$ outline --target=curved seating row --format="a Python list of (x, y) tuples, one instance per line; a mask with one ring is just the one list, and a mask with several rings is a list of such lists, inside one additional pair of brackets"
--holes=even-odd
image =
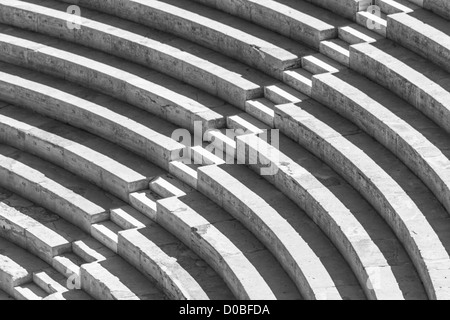
[[(61, 42), (57, 44), (50, 38), (9, 27), (0, 34), (0, 41), (3, 50), (0, 59), (6, 62), (33, 69), (37, 71), (68, 80), (104, 93), (156, 115), (166, 120), (170, 119), (174, 124), (193, 130), (195, 121), (201, 121), (205, 128), (214, 128), (223, 126), (224, 122), (223, 116), (198, 101), (197, 89), (184, 85), (177, 80), (164, 76), (159, 73), (129, 63), (121, 59), (75, 45)], [(212, 98), (211, 108), (224, 106), (224, 102)], [(203, 95), (207, 101), (208, 96)]]
[(286, 0), (245, 0), (240, 2), (236, 2), (231, 0), (218, 1), (214, 0), (193, 0), (195, 1), (242, 18), (271, 30), (292, 39), (303, 43), (318, 50), (321, 41), (331, 39), (337, 38), (338, 34), (338, 27), (349, 24), (349, 21), (328, 11), (304, 1)]
[(39, 300), (47, 296), (47, 293), (33, 282), (33, 274), (47, 270), (51, 267), (41, 260), (23, 249), (4, 239), (0, 239), (0, 247), (2, 248), (0, 254), (0, 289), (12, 298), (20, 300)]
[[(101, 233), (112, 224), (107, 224), (111, 209), (124, 208), (124, 203), (108, 195), (61, 169), (30, 155), (24, 154), (10, 147), (2, 146), (1, 173), (7, 174), (0, 179), (2, 185), (53, 211), (81, 228), (108, 246), (107, 234)], [(160, 227), (153, 227), (150, 236), (155, 237), (153, 246), (149, 246), (152, 242), (151, 238), (146, 239), (144, 250), (151, 253), (147, 258), (128, 261), (140, 270), (145, 267), (144, 274), (157, 283), (168, 296), (182, 298), (183, 296), (174, 294), (181, 288), (195, 288), (194, 284), (198, 281), (202, 281), (201, 286), (197, 283), (197, 292), (184, 297), (186, 299), (203, 299), (211, 296), (220, 299), (228, 299), (232, 297), (222, 280), (209, 268), (204, 265), (201, 269), (197, 266), (199, 259), (193, 257), (193, 253), (184, 247)], [(105, 299), (126, 299), (131, 294), (136, 295), (139, 299), (141, 290), (145, 288), (137, 273), (130, 270), (124, 272), (127, 268), (121, 267), (116, 270), (122, 276), (110, 276), (106, 273), (97, 272), (102, 266), (108, 269), (122, 264), (115, 255), (108, 254), (100, 260), (91, 262), (95, 264), (76, 263), (74, 267), (80, 269), (81, 285), (84, 290), (94, 297)], [(125, 234), (117, 234), (117, 251), (127, 260), (134, 250), (132, 246), (139, 246), (139, 242), (128, 242), (124, 240), (128, 231), (124, 230)], [(120, 285), (115, 278), (123, 278), (124, 282), (131, 281), (129, 291), (120, 290)], [(78, 242), (75, 246), (78, 252), (83, 251), (83, 247)], [(42, 229), (44, 226), (40, 225), (35, 228), (49, 238)], [(149, 292), (143, 291), (142, 295), (152, 297)], [(26, 234), (35, 229), (30, 228), (25, 230)], [(120, 292), (126, 292), (127, 296), (120, 296)], [(80, 256), (90, 256), (86, 252)], [(18, 221), (27, 224), (24, 219)], [(107, 288), (101, 287), (104, 282)], [(179, 273), (172, 272), (177, 269)], [(73, 272), (65, 274), (69, 276)], [(111, 281), (109, 285), (107, 279)]]
[(431, 11), (448, 19), (450, 19), (450, 4), (448, 1), (444, 0), (409, 0), (409, 1), (413, 2), (422, 7)]
[(170, 33), (224, 54), (282, 80), (282, 71), (300, 65), (302, 57), (313, 52), (309, 49), (280, 35), (230, 15), (226, 15), (202, 5), (189, 1), (170, 0), (146, 2), (140, 1), (121, 1), (117, 6), (115, 3), (98, 0), (81, 1), (77, 0), (64, 0), (64, 2), (98, 10), (140, 23), (159, 30)]
[(205, 166), (198, 169), (198, 189), (231, 214), (256, 236), (275, 256), (294, 282), (305, 299), (363, 299), (364, 295), (356, 279), (346, 263), (338, 252), (313, 222), (294, 204), (272, 186), (244, 167), (239, 165), (223, 165), (221, 166)]
[(349, 182), (378, 212), (390, 226), (404, 246), (414, 263), (430, 299), (445, 299), (447, 295), (446, 289), (448, 280), (439, 265), (450, 264), (450, 259), (447, 248), (448, 244), (443, 238), (443, 233), (448, 232), (450, 220), (445, 210), (433, 197), (425, 186), (400, 162), (389, 152), (353, 125), (335, 113), (315, 102), (305, 101), (294, 108), (288, 107), (284, 113), (284, 106), (276, 106), (276, 117), (281, 118), (275, 122), (280, 130), (321, 159)]
[(170, 160), (178, 159), (185, 146), (171, 139), (170, 135), (178, 128), (148, 113), (82, 87), (11, 65), (0, 63), (0, 99), (10, 103), (17, 104), (31, 110), (89, 132), (119, 145), (153, 162), (163, 168), (168, 168)]
[[(6, 24), (40, 33), (73, 42), (111, 54), (151, 68), (219, 97), (232, 104), (242, 107), (247, 99), (255, 98), (262, 95), (262, 88), (266, 82), (271, 80), (263, 74), (211, 50), (168, 34), (131, 22), (109, 15), (100, 15), (96, 12), (83, 8), (81, 28), (75, 33), (67, 27), (67, 20), (72, 16), (66, 12), (68, 4), (52, 1), (0, 1), (1, 12), (0, 22)], [(113, 5), (106, 1), (103, 5)], [(30, 19), (35, 22), (24, 23)], [(204, 101), (209, 102), (205, 97)]]
[(221, 274), (236, 297), (242, 300), (301, 299), (296, 287), (267, 249), (237, 221), (205, 197), (197, 193), (193, 193), (178, 198), (172, 197), (156, 201), (157, 209), (156, 220), (165, 228), (175, 234), (185, 243), (198, 250), (198, 254)]
[(120, 198), (124, 201), (128, 201), (129, 193), (147, 189), (149, 181), (164, 171), (152, 165), (147, 161), (111, 143), (83, 131), (50, 119), (16, 106), (10, 106), (0, 109), (0, 142), (7, 144), (49, 161), (89, 181)]
[(450, 103), (448, 102), (450, 98), (450, 83), (448, 82), (449, 74), (441, 68), (389, 40), (385, 40), (370, 44), (360, 44), (352, 46), (350, 51), (351, 61), (350, 67), (354, 70), (388, 89), (410, 103), (434, 121), (450, 134)]

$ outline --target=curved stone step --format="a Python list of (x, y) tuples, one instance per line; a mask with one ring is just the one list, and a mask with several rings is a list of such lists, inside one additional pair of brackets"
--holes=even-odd
[[(125, 20), (112, 15), (102, 14), (82, 7), (82, 24), (75, 37), (72, 30), (67, 27), (67, 20), (73, 15), (66, 13), (68, 5), (55, 1), (9, 1), (0, 1), (0, 7), (5, 13), (14, 10), (16, 15), (23, 15), (24, 19), (16, 19), (11, 15), (0, 15), (0, 22), (80, 44), (89, 47), (144, 65), (201, 89), (232, 104), (242, 107), (246, 100), (262, 96), (262, 88), (270, 79), (263, 74), (221, 54), (172, 35)], [(25, 15), (39, 21), (39, 24), (24, 24)], [(111, 2), (103, 2), (104, 7), (109, 5), (109, 9), (114, 8)]]
[(120, 198), (124, 201), (128, 201), (130, 193), (143, 190), (148, 188), (148, 184), (154, 177), (161, 175), (164, 171), (126, 150), (93, 135), (16, 106), (11, 106), (0, 109), (0, 142), (22, 150), (51, 162), (89, 181)]
[(102, 261), (84, 264), (80, 268), (80, 278), (81, 288), (92, 296), (93, 298), (101, 300), (166, 300), (165, 295), (157, 288), (155, 284), (151, 282), (133, 268), (119, 256), (115, 256)]
[(206, 166), (198, 169), (198, 189), (231, 214), (256, 236), (275, 256), (294, 282), (305, 299), (363, 299), (364, 295), (352, 272), (346, 263), (334, 247), (313, 222), (299, 208), (280, 192), (256, 175), (241, 165), (224, 165), (220, 166)]
[(177, 239), (162, 228), (154, 224), (152, 224), (140, 229), (131, 229), (119, 232), (118, 237), (118, 253), (126, 260), (133, 265), (145, 275), (156, 280), (169, 298), (179, 300), (234, 300), (233, 294), (217, 273), (195, 254)]
[(290, 38), (303, 43), (318, 50), (321, 41), (337, 38), (337, 28), (350, 22), (335, 14), (316, 6), (310, 4), (304, 1), (288, 0), (245, 0), (237, 3), (231, 0), (224, 0), (220, 1), (212, 0), (193, 0), (195, 1), (242, 18)]
[[(0, 146), (1, 157), (0, 162), (1, 167), (0, 174), (4, 173), (8, 175), (0, 179), (3, 186), (15, 191), (65, 217), (68, 221), (77, 224), (89, 234), (103, 240), (94, 231), (94, 227), (106, 222), (110, 214), (110, 210), (114, 208), (123, 208), (124, 204), (63, 170), (35, 157), (25, 154), (6, 146)], [(141, 285), (139, 281), (132, 279), (143, 277), (135, 270), (124, 266), (116, 270), (122, 275), (116, 280), (98, 270), (107, 265), (124, 265), (116, 255), (108, 254), (100, 255), (100, 259), (86, 267), (83, 263), (75, 263), (55, 257), (56, 252), (51, 259), (52, 266), (57, 262), (70, 271), (61, 271), (67, 277), (77, 273), (81, 278), (81, 287), (89, 294), (96, 298), (107, 299), (141, 298), (141, 296), (148, 296), (153, 299), (153, 295), (144, 290), (146, 286)], [(195, 281), (184, 268), (189, 267), (189, 271), (202, 275), (204, 273), (193, 263), (177, 268), (187, 276), (179, 277), (174, 273), (168, 272), (165, 277), (150, 278), (170, 294), (182, 288), (191, 288)], [(16, 217), (12, 216), (8, 222), (17, 229), (16, 234), (20, 233), (20, 228), (24, 229), (26, 235), (36, 229), (42, 230), (45, 226), (29, 217), (24, 216)], [(160, 253), (157, 260), (150, 266), (145, 261), (140, 264), (132, 264), (138, 268), (143, 264), (153, 270), (164, 273), (172, 258), (163, 251), (156, 240), (152, 250)], [(228, 298), (232, 297), (225, 285), (214, 272), (207, 277), (213, 283), (209, 286), (216, 288), (217, 299)], [(68, 246), (78, 240), (72, 247), (77, 249), (78, 256), (89, 257), (89, 246), (82, 246), (79, 240), (85, 241), (83, 237), (69, 240)], [(117, 251), (125, 258), (129, 257), (131, 247), (140, 243), (131, 243), (121, 252), (121, 236), (119, 232), (118, 237)], [(180, 258), (190, 250), (179, 250), (180, 242), (172, 238), (170, 245), (174, 247), (173, 252)], [(201, 296), (193, 295), (186, 298), (204, 298), (209, 297), (200, 286), (197, 293)], [(131, 281), (128, 291), (122, 288), (122, 281)], [(169, 237), (167, 232), (160, 228), (159, 237)], [(49, 231), (46, 229), (39, 234), (44, 238)], [(169, 287), (165, 286), (169, 280), (173, 283)], [(51, 194), (51, 197), (43, 198), (44, 194)], [(80, 214), (89, 218), (80, 219)], [(37, 227), (28, 227), (34, 222)], [(95, 210), (103, 211), (98, 215)], [(57, 226), (57, 230), (65, 226)], [(70, 251), (70, 247), (63, 252)], [(120, 295), (123, 290), (125, 296)], [(160, 295), (158, 290), (155, 295)], [(101, 283), (105, 283), (105, 289)], [(152, 229), (157, 230), (157, 226)]]
[(389, 40), (385, 40), (370, 44), (360, 44), (351, 47), (351, 68), (388, 89), (410, 103), (450, 134), (450, 84), (448, 80), (450, 76), (446, 71), (414, 53), (396, 44)]
[[(352, 268), (368, 298), (380, 300), (405, 299), (426, 299), (426, 295), (421, 283), (406, 253), (400, 249), (401, 245), (391, 231), (389, 227), (363, 199), (334, 172), (294, 142), (281, 135), (277, 147), (270, 145), (256, 136), (246, 135), (237, 138), (238, 144), (245, 146), (246, 152), (259, 158), (259, 164), (250, 164), (255, 171), (260, 171), (262, 166), (270, 163), (273, 174), (263, 176), (307, 213), (310, 217), (323, 231), (339, 250)], [(288, 130), (291, 123), (287, 122), (286, 117), (295, 116), (297, 107), (293, 105), (277, 106), (277, 112), (275, 125), (282, 131)], [(390, 243), (387, 248), (383, 241)], [(395, 255), (391, 250), (396, 249)], [(393, 253), (397, 258), (392, 258)]]
[[(5, 62), (32, 69), (49, 75), (58, 77), (106, 94), (147, 111), (179, 126), (193, 130), (195, 121), (199, 121), (207, 128), (214, 128), (223, 126), (225, 121), (223, 115), (211, 109), (225, 107), (223, 101), (214, 98), (208, 99), (208, 95), (179, 81), (156, 72), (115, 57), (77, 45), (60, 41), (56, 43), (52, 38), (9, 27), (0, 31), (0, 40), (3, 50), (0, 59)], [(202, 95), (207, 100), (205, 104), (198, 102), (198, 95)]]
[(20, 300), (27, 300), (31, 299), (35, 300), (39, 300), (48, 295), (48, 294), (33, 283), (33, 274), (36, 273), (51, 270), (51, 266), (35, 256), (11, 242), (10, 242), (0, 237), (0, 245), (1, 249), (0, 256), (0, 289), (12, 298)]
[(403, 13), (388, 16), (387, 37), (436, 64), (450, 73), (450, 30), (449, 21), (425, 10), (416, 10), (415, 12), (407, 14)]
[(178, 198), (173, 197), (157, 200), (157, 208), (156, 221), (168, 230), (177, 235), (183, 242), (191, 247), (220, 274), (238, 299), (245, 300), (301, 299), (298, 290), (267, 249), (240, 223), (207, 198), (195, 192)]
[(61, 80), (53, 78), (11, 65), (0, 63), (0, 99), (16, 104), (49, 117), (87, 131), (119, 145), (147, 159), (163, 168), (168, 168), (170, 161), (178, 159), (185, 146), (173, 140), (169, 136), (178, 128), (171, 124), (146, 112), (133, 107), (85, 88), (77, 86)]
[(361, 11), (365, 10), (372, 4), (372, 0), (304, 0), (320, 7), (324, 8), (344, 17), (349, 19), (356, 20), (356, 14)]
[(282, 80), (282, 70), (299, 66), (301, 57), (313, 53), (311, 50), (293, 41), (268, 30), (255, 25), (243, 20), (193, 2), (182, 0), (171, 0), (144, 2), (140, 1), (129, 1), (121, 2), (119, 7), (112, 3), (104, 4), (102, 0), (66, 0), (64, 2), (101, 10), (175, 35), (222, 53), (277, 78)]
[(450, 214), (450, 135), (437, 126), (420, 112), (376, 84), (350, 72), (331, 75), (323, 75), (315, 77), (313, 81), (313, 96), (318, 101), (324, 104), (342, 116), (350, 120), (378, 141), (404, 162), (430, 189), (446, 208)]
[[(388, 151), (346, 120), (316, 102), (312, 107), (299, 105), (295, 114), (289, 115), (285, 112), (284, 132), (326, 163), (349, 182), (372, 205), (391, 227), (408, 252), (423, 282), (428, 295), (432, 299), (445, 299), (447, 295), (448, 280), (442, 268), (446, 265), (450, 265), (450, 259), (447, 249), (449, 245), (443, 238), (450, 228), (450, 219), (446, 211), (416, 176)], [(280, 114), (283, 106), (279, 106), (280, 111), (275, 111)]]

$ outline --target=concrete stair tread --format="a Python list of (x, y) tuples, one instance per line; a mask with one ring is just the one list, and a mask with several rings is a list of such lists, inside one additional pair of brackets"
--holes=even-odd
[(0, 254), (0, 275), (2, 280), (0, 283), (0, 289), (15, 299), (19, 298), (17, 297), (15, 288), (25, 285), (31, 282), (33, 277), (33, 273), (47, 269), (50, 266), (40, 259), (13, 243), (2, 238), (0, 239), (0, 243), (2, 250)]
[[(134, 64), (119, 58), (95, 50), (84, 48), (71, 43), (48, 44), (48, 37), (21, 30), (15, 29), (6, 33), (0, 33), (0, 42), (5, 45), (14, 47), (18, 50), (28, 50), (32, 48), (39, 47), (35, 54), (26, 61), (17, 57), (6, 61), (29, 66), (39, 71), (75, 82), (82, 85), (88, 79), (83, 75), (92, 73), (98, 76), (90, 80), (89, 87), (108, 94), (116, 98), (132, 104), (151, 113), (166, 119), (168, 115), (165, 106), (170, 105), (173, 109), (170, 120), (181, 126), (190, 128), (194, 120), (202, 121), (207, 127), (216, 127), (224, 117), (210, 109), (215, 107), (223, 105), (223, 101), (211, 99), (207, 105), (201, 104), (198, 100), (198, 95), (206, 95), (197, 89), (184, 84), (177, 80)], [(68, 68), (46, 68), (47, 60), (53, 61), (55, 65), (67, 64)], [(46, 62), (40, 62), (40, 57), (45, 57)]]
[(80, 275), (80, 266), (87, 262), (81, 258), (81, 257), (74, 253), (68, 253), (58, 256), (54, 257), (52, 267), (62, 274), (67, 278)]
[(112, 221), (124, 230), (138, 228), (143, 228), (153, 223), (152, 221), (144, 215), (133, 208), (129, 206), (124, 207), (111, 210), (111, 221)]
[(336, 39), (332, 40), (322, 41), (320, 44), (320, 52), (323, 54), (349, 68), (350, 63), (349, 58), (350, 60), (349, 44), (341, 39)]
[[(349, 118), (363, 128), (400, 158), (432, 191), (448, 210), (450, 209), (450, 191), (447, 187), (450, 183), (449, 176), (446, 168), (450, 167), (450, 154), (448, 140), (448, 133), (427, 118), (417, 109), (393, 95), (385, 89), (353, 73), (342, 74), (337, 77), (329, 77), (324, 81), (335, 90), (339, 90), (359, 110), (357, 120), (353, 114), (340, 111), (338, 112)], [(395, 148), (392, 141), (396, 141)], [(450, 97), (450, 92), (446, 95)], [(323, 78), (319, 77), (318, 81)], [(363, 117), (359, 116), (364, 113)]]
[(72, 247), (73, 253), (84, 261), (88, 263), (106, 260), (108, 258), (117, 255), (113, 251), (104, 245), (99, 241), (92, 237), (72, 242)]
[(71, 290), (64, 292), (60, 292), (49, 295), (46, 297), (41, 300), (93, 300), (93, 298), (83, 291), (81, 290)]
[(449, 73), (450, 71), (449, 63), (450, 41), (450, 28), (447, 20), (427, 11), (422, 9), (409, 14), (404, 13), (389, 16), (388, 21), (389, 25), (387, 37), (413, 52), (420, 55), (433, 63), (438, 65)]
[(390, 14), (400, 13), (402, 12), (409, 13), (420, 8), (420, 7), (408, 0), (376, 0), (375, 4), (380, 7), (382, 12), (389, 15)]
[(261, 98), (256, 100), (247, 100), (246, 105), (245, 111), (268, 126), (273, 127), (273, 123), (274, 111), (273, 113), (274, 103), (266, 98)]
[(183, 196), (190, 193), (195, 190), (189, 186), (181, 181), (172, 176), (168, 174), (166, 174), (156, 178), (150, 182), (149, 186), (150, 190), (157, 194), (160, 198), (174, 197), (178, 197)]
[(14, 298), (9, 295), (2, 290), (0, 290), (0, 301), (14, 300)]

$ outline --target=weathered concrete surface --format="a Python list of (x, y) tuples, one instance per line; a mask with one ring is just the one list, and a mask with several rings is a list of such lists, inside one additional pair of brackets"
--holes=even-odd
[(117, 256), (100, 262), (96, 262), (82, 265), (80, 269), (81, 286), (88, 294), (97, 299), (108, 300), (161, 300), (165, 299), (164, 294), (151, 282), (142, 275), (134, 270), (129, 264)]
[(3, 100), (10, 101), (54, 119), (67, 123), (90, 132), (130, 150), (164, 168), (168, 168), (168, 163), (172, 160), (179, 159), (178, 153), (184, 149), (183, 145), (170, 138), (171, 134), (177, 127), (144, 111), (84, 88), (75, 86), (57, 79), (38, 74), (10, 65), (0, 63), (1, 80), (0, 85), (2, 89), (0, 95)]
[(389, 16), (388, 17), (387, 37), (416, 53), (417, 53), (450, 72), (450, 28), (449, 21), (439, 17), (425, 10), (418, 10), (409, 14), (401, 13)]
[(213, 0), (195, 0), (195, 1), (218, 9), (247, 20), (288, 37), (306, 44), (316, 49), (319, 48), (320, 41), (337, 38), (337, 27), (349, 22), (339, 16), (318, 7), (302, 1), (288, 0), (281, 0), (277, 1), (269, 0), (244, 0), (240, 1), (226, 0), (219, 1)]
[(0, 109), (0, 141), (14, 147), (38, 156), (55, 164), (91, 182), (128, 202), (129, 193), (145, 189), (152, 178), (162, 173), (163, 171), (144, 160), (115, 145), (95, 136), (45, 117), (39, 115), (18, 107), (12, 106)]
[(14, 287), (31, 282), (33, 277), (33, 272), (41, 271), (49, 267), (46, 263), (27, 252), (23, 249), (3, 239), (0, 239), (0, 247), (2, 248), (0, 254), (0, 289), (2, 290), (12, 297), (16, 297), (16, 293)]
[(356, 14), (358, 12), (366, 9), (372, 2), (371, 0), (305, 0), (312, 3), (316, 5), (334, 12), (346, 18), (355, 20)]
[[(348, 298), (359, 299), (363, 298), (361, 290), (352, 277), (345, 271), (348, 267), (336, 253), (335, 248), (329, 247), (328, 241), (309, 218), (283, 195), (258, 177), (241, 166), (226, 165), (218, 167), (210, 166), (199, 168), (199, 190), (220, 206), (229, 212), (252, 232), (274, 255), (296, 284), (303, 297), (307, 299), (339, 299)], [(321, 257), (325, 252), (330, 260), (324, 261)], [(332, 270), (341, 270), (336, 275)], [(324, 251), (317, 250), (319, 245)], [(250, 184), (253, 189), (248, 189)]]
[[(175, 0), (166, 0), (154, 2), (130, 1), (121, 1), (117, 6), (111, 5), (99, 5), (106, 11), (117, 15), (178, 36), (217, 51), (245, 63), (281, 80), (283, 70), (299, 65), (301, 57), (312, 52), (311, 50), (291, 40), (278, 35), (273, 32), (237, 18), (229, 16), (206, 7), (190, 2)], [(76, 0), (64, 1), (90, 7), (97, 7), (99, 0), (80, 1)]]
[(118, 242), (118, 254), (148, 277), (153, 278), (170, 299), (192, 300), (227, 299), (232, 299), (232, 294), (217, 274), (193, 253), (172, 236), (160, 227), (156, 225), (141, 229), (133, 229), (120, 232)]
[(123, 206), (123, 202), (111, 196), (107, 195), (102, 191), (92, 185), (61, 169), (35, 157), (6, 146), (1, 146), (1, 168), (0, 172), (1, 176), (0, 185), (56, 213), (68, 221), (76, 225), (85, 231), (89, 233), (91, 224), (109, 219), (109, 209)]
[[(421, 194), (408, 186), (415, 179), (415, 188), (422, 186), (419, 180), (392, 155), (366, 135), (359, 132), (355, 126), (317, 103), (314, 108), (305, 109), (301, 116), (295, 118), (295, 123), (287, 130), (292, 138), (325, 162), (350, 183), (373, 206), (392, 228), (406, 249), (414, 263), (421, 277), (430, 298), (446, 299), (448, 282), (444, 271), (430, 267), (433, 260), (441, 260), (450, 264), (450, 260), (447, 249), (448, 245), (440, 240), (440, 233), (437, 229), (440, 222), (444, 229), (450, 228), (448, 216), (440, 205), (435, 206), (432, 214), (429, 208), (423, 208), (428, 200), (423, 197), (428, 192), (427, 188), (422, 188)], [(330, 95), (341, 91), (336, 91), (322, 96), (322, 101), (331, 106), (339, 99)], [(439, 223), (431, 219), (441, 219)], [(420, 232), (416, 230), (420, 225)]]
[(450, 19), (450, 2), (446, 0), (423, 0), (423, 7), (434, 12), (435, 13), (447, 19)]
[[(193, 130), (195, 121), (201, 121), (204, 127), (216, 128), (224, 125), (223, 116), (199, 102), (194, 98), (184, 94), (183, 90), (176, 89), (186, 87), (186, 86), (174, 79), (144, 68), (140, 67), (118, 58), (68, 43), (52, 44), (50, 38), (15, 29), (0, 34), (0, 41), (4, 49), (0, 59), (6, 62), (26, 67), (82, 85), (88, 85), (88, 87), (138, 107), (182, 127)], [(218, 101), (216, 107), (222, 106), (223, 102)]]
[[(205, 197), (198, 194), (192, 194), (179, 198), (165, 198), (157, 201), (157, 220), (159, 224), (175, 235), (207, 262), (219, 273), (238, 299), (245, 300), (299, 299), (300, 297), (295, 286), (261, 243), (254, 238), (242, 225)], [(273, 270), (273, 275), (266, 274), (265, 270)]]
[[(374, 138), (402, 160), (433, 192), (450, 213), (450, 177), (448, 169), (450, 165), (450, 153), (448, 149), (448, 134), (433, 123), (421, 113), (380, 86), (353, 73), (349, 72), (335, 75), (325, 75), (316, 77), (313, 82), (313, 96), (341, 115), (350, 120)], [(376, 63), (374, 58), (365, 63), (364, 54), (362, 53), (357, 69), (362, 69), (367, 73), (385, 74), (385, 78), (395, 72), (387, 67), (383, 68), (382, 63)], [(360, 49), (364, 52), (364, 48), (368, 45), (356, 45), (354, 50)], [(411, 92), (411, 87), (405, 84), (405, 91)], [(402, 82), (393, 80), (389, 86)], [(411, 73), (407, 70), (402, 73), (406, 76)], [(362, 67), (363, 63), (367, 67)]]
[[(275, 175), (263, 176), (306, 212), (336, 246), (352, 268), (368, 298), (372, 299), (385, 300), (412, 298), (425, 298), (420, 284), (412, 285), (409, 276), (415, 273), (405, 269), (402, 277), (397, 276), (400, 263), (390, 261), (365, 227), (364, 218), (368, 221), (368, 217), (358, 216), (349, 209), (345, 205), (329, 188), (307, 170), (281, 151), (277, 151), (274, 147), (265, 145), (258, 137), (247, 135), (238, 138), (238, 143), (244, 143), (247, 150), (246, 154), (258, 155), (262, 163), (270, 163), (277, 168)], [(295, 125), (296, 119), (303, 116), (301, 108), (293, 104), (276, 106), (275, 125), (282, 131), (291, 130)], [(280, 150), (295, 150), (297, 146), (293, 142), (281, 137)], [(383, 273), (383, 284), (379, 286), (369, 286), (380, 280), (376, 277)], [(295, 137), (293, 131), (290, 136)]]

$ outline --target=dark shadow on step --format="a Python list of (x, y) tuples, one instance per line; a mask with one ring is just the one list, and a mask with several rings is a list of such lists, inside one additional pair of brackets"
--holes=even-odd
[(411, 13), (408, 14), (426, 24), (431, 26), (439, 31), (444, 33), (448, 36), (450, 36), (450, 25), (449, 21), (427, 10), (423, 9), (421, 10), (417, 10)]
[[(86, 101), (99, 105), (117, 114), (133, 120), (163, 135), (170, 137), (175, 129), (180, 128), (163, 119), (139, 108), (133, 106), (91, 89), (74, 84), (67, 81), (52, 77), (13, 65), (0, 62), (0, 71), (8, 73), (64, 92)], [(57, 116), (65, 118), (64, 114), (68, 112), (61, 108), (61, 113)], [(19, 100), (15, 100), (14, 103), (22, 105)], [(79, 123), (80, 127), (83, 127), (83, 123)], [(120, 132), (116, 132), (117, 135), (123, 134)]]
[[(389, 226), (370, 204), (349, 184), (337, 173), (321, 160), (317, 158), (308, 151), (293, 141), (280, 133), (280, 151), (310, 173), (341, 201), (341, 202), (353, 215), (361, 225), (386, 260), (387, 264), (389, 265), (400, 289), (403, 293), (405, 299), (409, 299), (426, 298), (426, 294), (419, 278), (411, 261), (403, 247)], [(314, 115), (322, 120), (329, 119), (329, 121), (339, 121), (340, 117), (316, 103), (312, 103), (309, 105), (302, 103), (302, 109)], [(341, 127), (348, 134), (357, 134), (360, 130), (345, 120)], [(325, 111), (321, 113), (320, 108)]]
[(85, 147), (109, 158), (149, 179), (164, 174), (163, 170), (144, 159), (125, 150), (114, 144), (82, 130), (66, 125), (62, 123), (40, 115), (22, 108), (14, 106), (10, 106), (0, 110), (0, 114), (18, 122), (41, 130), (47, 137), (50, 143), (54, 138), (64, 140), (64, 145), (74, 145), (79, 144)]
[(262, 177), (253, 172), (243, 165), (220, 165), (221, 168), (263, 200), (261, 204), (267, 204), (279, 214), (298, 234), (307, 244), (319, 259), (330, 276), (339, 292), (344, 299), (365, 299), (364, 295), (358, 282), (348, 264), (334, 246), (311, 219), (300, 209), (284, 195)]
[(397, 157), (367, 134), (361, 132), (352, 134), (348, 132), (349, 128), (356, 128), (353, 124), (332, 111), (323, 106), (319, 105), (307, 111), (344, 136), (350, 142), (360, 149), (369, 157), (400, 186), (416, 205), (420, 210), (438, 236), (447, 253), (450, 254), (450, 217), (444, 208), (432, 193), (417, 176), (412, 173)]
[[(433, 63), (433, 61), (428, 60), (392, 41), (388, 39), (384, 39), (370, 44), (376, 48), (391, 56), (428, 79), (435, 83), (443, 89), (450, 92), (450, 74), (439, 66)], [(399, 86), (406, 86), (408, 83), (398, 83)], [(449, 27), (449, 38), (450, 36), (450, 25)]]
[[(207, 265), (203, 260), (181, 242), (157, 224), (153, 224), (145, 228), (136, 230), (148, 239), (167, 255), (175, 260), (174, 261), (193, 278), (208, 296), (212, 300), (235, 300), (231, 292), (223, 281), (212, 268)], [(171, 276), (169, 272), (169, 277)]]
[(277, 299), (284, 300), (295, 300), (302, 299), (295, 285), (273, 256), (256, 237), (232, 216), (206, 197), (197, 192), (193, 192), (178, 199), (181, 201), (205, 219), (216, 228), (230, 241), (231, 241), (256, 269), (271, 289)]
[[(9, 158), (13, 159), (19, 163), (35, 170), (47, 178), (60, 188), (64, 188), (71, 191), (106, 211), (116, 208), (124, 206), (125, 203), (111, 195), (59, 167), (42, 160), (36, 157), (12, 148), (1, 145), (0, 154)], [(69, 202), (74, 200), (69, 198)], [(74, 205), (78, 205), (77, 203), (73, 203)]]
[[(253, 36), (270, 44), (276, 46), (292, 53), (300, 58), (306, 55), (312, 54), (313, 50), (306, 47), (298, 43), (273, 32), (255, 25), (249, 22), (220, 11), (190, 1), (178, 0), (163, 0), (162, 2), (172, 5), (177, 8), (185, 10), (204, 18), (210, 19), (218, 23), (231, 27), (239, 32)], [(210, 45), (210, 43), (205, 42), (206, 47)]]
[(135, 268), (118, 256), (114, 256), (98, 263), (100, 265), (119, 281), (141, 300), (163, 300), (167, 299), (163, 293), (157, 288), (155, 284), (146, 278), (138, 271)]

